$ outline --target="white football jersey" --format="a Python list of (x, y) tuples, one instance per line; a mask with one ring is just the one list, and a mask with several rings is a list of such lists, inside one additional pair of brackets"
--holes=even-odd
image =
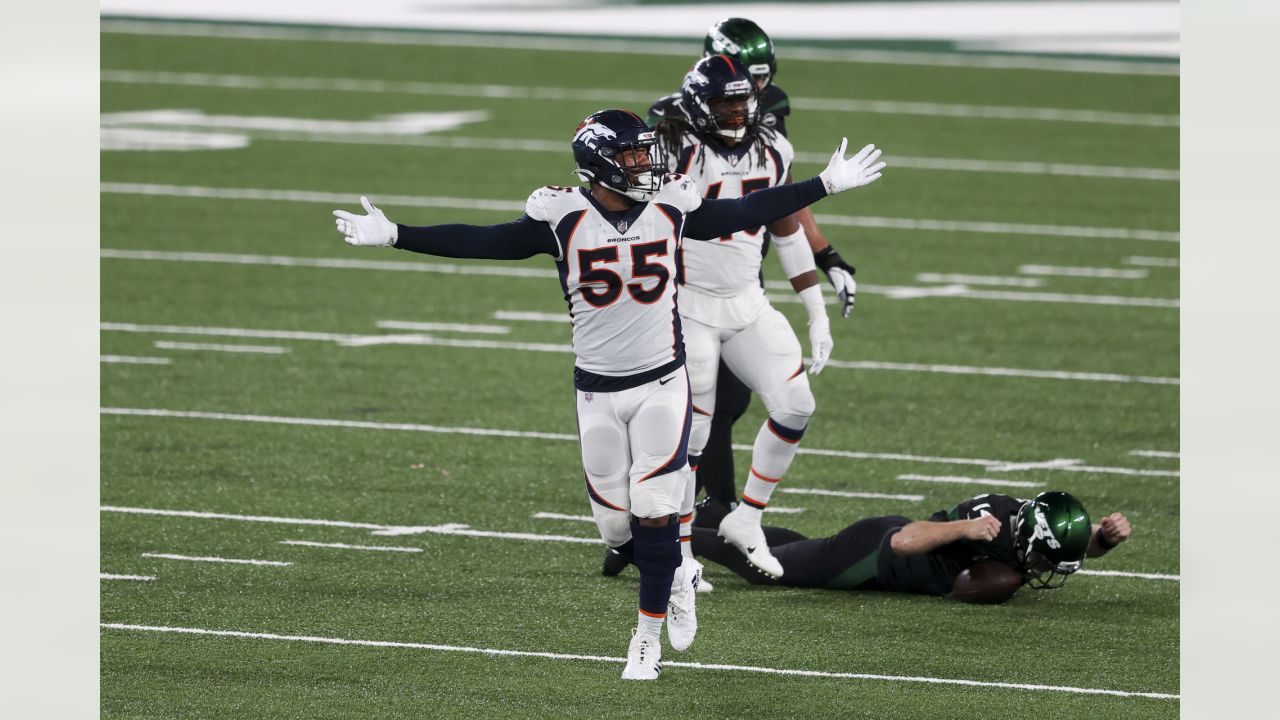
[[(665, 146), (667, 166), (694, 179), (706, 199), (737, 199), (750, 192), (786, 183), (794, 156), (793, 147), (784, 135), (762, 128), (762, 138), (745, 149), (727, 150), (721, 146), (709, 147), (691, 133), (682, 133), (679, 151)], [(761, 228), (736, 232), (717, 241), (688, 243), (683, 250), (683, 283), (705, 293), (722, 297), (735, 296), (752, 287), (759, 287), (765, 230)]]
[(561, 247), (556, 262), (572, 321), (572, 340), (578, 370), (596, 375), (619, 379), (684, 361), (684, 347), (676, 305), (676, 255), (680, 247), (685, 215), (701, 206), (702, 196), (693, 180), (677, 175), (668, 175), (662, 188), (649, 203), (639, 203), (623, 213), (604, 209), (585, 188), (543, 187), (529, 197), (525, 211), (531, 218), (549, 223)]

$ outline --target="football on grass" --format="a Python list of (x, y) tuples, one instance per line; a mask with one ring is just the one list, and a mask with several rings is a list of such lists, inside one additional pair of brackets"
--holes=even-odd
[(1021, 585), (1023, 579), (1020, 573), (999, 562), (992, 560), (983, 560), (975, 563), (962, 571), (956, 578), (953, 585), (952, 598), (963, 602), (981, 604), (1001, 604), (1011, 598)]

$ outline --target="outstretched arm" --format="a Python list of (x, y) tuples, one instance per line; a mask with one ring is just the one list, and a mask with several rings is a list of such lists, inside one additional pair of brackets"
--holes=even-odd
[(498, 225), (482, 226), (455, 224), (417, 227), (393, 223), (364, 196), (361, 201), (368, 215), (361, 216), (335, 209), (337, 228), (348, 244), (366, 246), (391, 246), (401, 249), (443, 257), (491, 259), (524, 259), (543, 252), (557, 258), (560, 253), (559, 243), (549, 226), (526, 215), (513, 222)]
[(892, 536), (890, 543), (891, 548), (896, 554), (906, 556), (923, 554), (958, 540), (969, 540), (977, 542), (990, 542), (999, 534), (1001, 522), (991, 515), (983, 515), (975, 519), (948, 521), (914, 521), (904, 526)]
[(689, 213), (683, 235), (696, 240), (710, 240), (739, 231), (766, 225), (796, 212), (827, 196), (872, 183), (880, 177), (885, 162), (876, 162), (881, 152), (872, 145), (867, 145), (855, 156), (847, 159), (843, 157), (848, 139), (842, 141), (828, 165), (817, 177), (797, 183), (778, 186), (753, 192), (739, 199), (705, 200), (698, 209)]

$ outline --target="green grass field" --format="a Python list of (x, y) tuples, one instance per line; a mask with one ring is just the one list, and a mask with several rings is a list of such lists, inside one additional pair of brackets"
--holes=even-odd
[[(963, 718), (1033, 712), (1042, 717), (1176, 717), (1179, 706), (1178, 695), (1179, 581), (1126, 576), (1082, 575), (1051, 594), (1024, 590), (1007, 605), (979, 608), (936, 598), (751, 587), (718, 566), (708, 567), (716, 592), (699, 597), (699, 640), (687, 654), (666, 649), (659, 683), (625, 684), (618, 679), (634, 615), (636, 572), (601, 578), (599, 543), (509, 538), (503, 532), (595, 539), (590, 522), (534, 518), (537, 512), (589, 515), (574, 431), (570, 353), (524, 349), (530, 344), (568, 345), (565, 323), (499, 320), (500, 312), (565, 312), (549, 259), (506, 264), (528, 276), (498, 275), (495, 262), (443, 261), (386, 249), (349, 248), (333, 230), (330, 210), (369, 194), (393, 219), (410, 224), (506, 222), (536, 186), (569, 183), (568, 133), (585, 114), (611, 104), (636, 109), (676, 86), (691, 57), (123, 34), (105, 31), (101, 40), (102, 114), (180, 109), (225, 116), (364, 122), (393, 113), (484, 111), (487, 119), (433, 135), (435, 146), (398, 136), (315, 132), (258, 124), (244, 148), (190, 151), (102, 152), (102, 573), (155, 577), (152, 581), (102, 580), (102, 714), (112, 717), (599, 717), (641, 712), (650, 717)], [(768, 519), (811, 535), (826, 535), (865, 515), (925, 516), (981, 491), (1031, 493), (1036, 489), (898, 479), (902, 474), (1029, 481), (1076, 494), (1096, 516), (1123, 510), (1135, 525), (1133, 540), (1086, 570), (1178, 574), (1178, 268), (1132, 258), (1177, 260), (1177, 181), (894, 166), (894, 156), (1177, 170), (1177, 125), (940, 116), (936, 114), (797, 109), (787, 125), (798, 152), (826, 155), (841, 136), (882, 146), (890, 165), (879, 184), (817, 205), (828, 238), (857, 268), (863, 290), (850, 320), (832, 313), (836, 361), (886, 365), (830, 368), (812, 380), (819, 407), (803, 447), (838, 453), (799, 455), (773, 505), (804, 510)], [(1177, 116), (1178, 77), (787, 60), (783, 49), (779, 82), (793, 98), (1036, 108)], [(378, 327), (384, 321), (501, 326), (428, 331), (413, 345), (384, 338), (414, 332)], [(922, 273), (1042, 280), (1037, 288), (919, 280)], [(1037, 275), (1033, 266), (1146, 271), (1144, 278)], [(482, 96), (479, 85), (561, 89), (557, 99)], [(288, 562), (289, 566), (210, 563), (146, 557), (144, 553)], [(875, 499), (785, 494), (786, 487), (883, 494)], [(402, 553), (282, 544), (282, 540), (407, 548)], [(735, 437), (748, 444), (764, 415), (756, 400)], [(273, 200), (212, 196), (202, 188), (274, 191)], [(271, 353), (201, 349), (208, 344), (271, 347)], [(240, 632), (273, 637), (202, 636), (177, 629)], [(925, 229), (919, 220), (994, 224)], [(306, 89), (281, 89), (278, 78), (311, 78)], [(863, 217), (895, 219), (889, 227), (858, 227)], [(799, 304), (776, 305), (802, 327)], [(452, 535), (458, 524), (498, 536)], [(796, 177), (814, 175), (821, 165), (799, 162)], [(507, 140), (533, 141), (524, 149), (494, 149)], [(315, 640), (403, 643), (389, 648)], [(502, 655), (476, 649), (591, 657)], [(475, 209), (476, 199), (506, 203), (497, 210)], [(1037, 371), (997, 375), (973, 367)], [(1099, 238), (1070, 228), (1109, 228)], [(363, 90), (333, 79), (369, 80)], [(474, 272), (439, 272), (445, 262)]]

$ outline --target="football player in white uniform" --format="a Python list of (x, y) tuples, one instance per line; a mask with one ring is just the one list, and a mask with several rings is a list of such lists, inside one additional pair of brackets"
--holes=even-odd
[[(680, 311), (684, 322), (694, 413), (689, 449), (691, 469), (695, 472), (709, 435), (717, 394), (717, 377), (721, 361), (764, 401), (769, 415), (755, 437), (751, 467), (738, 506), (719, 524), (719, 534), (746, 555), (749, 562), (770, 576), (781, 576), (785, 569), (771, 554), (759, 521), (776, 485), (788, 470), (816, 405), (803, 366), (801, 346), (785, 317), (768, 303), (762, 283), (761, 265), (767, 240), (762, 227), (754, 227), (721, 237), (718, 241), (686, 246), (682, 254)], [(670, 125), (660, 138), (662, 155), (677, 171), (695, 180), (707, 198), (741, 198), (754, 191), (788, 183), (794, 151), (785, 136), (759, 122), (758, 88), (745, 65), (726, 55), (712, 55), (697, 62), (684, 77), (681, 92), (685, 122)], [(807, 310), (813, 375), (821, 371), (834, 344), (810, 247), (797, 215), (791, 215), (766, 225), (779, 261)]]
[(691, 422), (690, 396), (681, 319), (677, 311), (676, 259), (684, 238), (710, 240), (785, 217), (823, 197), (874, 182), (880, 175), (869, 146), (853, 158), (844, 159), (844, 141), (819, 177), (734, 200), (704, 200), (695, 183), (653, 163), (655, 136), (638, 116), (624, 110), (602, 110), (587, 117), (575, 131), (571, 145), (579, 175), (590, 188), (543, 187), (530, 195), (524, 216), (511, 223), (490, 226), (452, 225), (413, 227), (393, 223), (364, 197), (365, 216), (336, 210), (338, 230), (351, 245), (388, 246), (437, 256), (519, 260), (543, 253), (554, 258), (571, 317), (579, 433), (587, 491), (602, 538), (637, 565), (640, 572), (639, 611), (623, 679), (656, 679), (661, 669), (660, 633), (665, 619), (670, 643), (677, 650), (687, 649), (697, 632), (694, 597), (701, 569), (695, 560), (683, 560), (678, 540), (678, 515), (692, 512), (687, 452)]

